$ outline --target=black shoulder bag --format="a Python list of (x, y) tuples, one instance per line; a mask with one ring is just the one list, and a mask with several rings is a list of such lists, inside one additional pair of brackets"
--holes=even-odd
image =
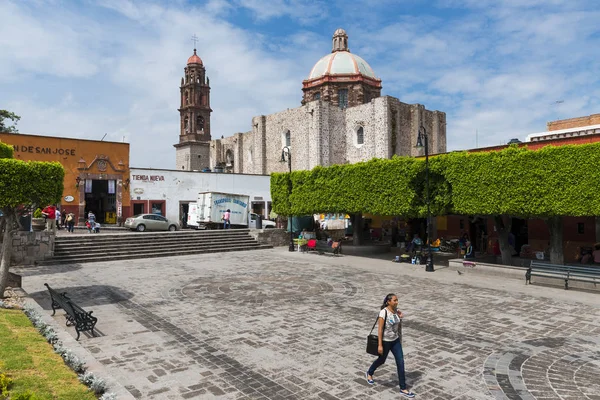
[[(378, 336), (371, 334), (376, 325), (379, 318), (379, 314), (367, 338), (367, 346), (366, 350), (368, 354), (379, 356), (378, 349), (379, 344), (378, 343)], [(382, 341), (384, 335), (386, 323), (387, 323), (387, 309), (385, 313), (384, 323), (382, 333)]]

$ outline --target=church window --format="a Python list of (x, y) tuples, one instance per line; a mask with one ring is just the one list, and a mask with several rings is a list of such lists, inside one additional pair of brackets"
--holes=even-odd
[(226, 166), (233, 166), (234, 162), (234, 156), (232, 150), (227, 150), (226, 153)]
[(364, 129), (363, 127), (359, 127), (356, 134), (356, 139), (357, 145), (361, 145), (364, 144)]
[(339, 90), (338, 91), (338, 105), (340, 109), (344, 109), (348, 107), (348, 89), (341, 89)]
[(187, 90), (185, 93), (185, 104), (188, 105), (189, 103), (189, 94)]
[(197, 116), (196, 121), (196, 128), (199, 132), (200, 131), (204, 130), (204, 118), (201, 116)]
[(321, 94), (322, 93), (318, 92), (314, 94), (314, 100), (320, 100), (321, 96)]
[(187, 116), (184, 119), (184, 130), (185, 132), (189, 132), (189, 120)]
[(285, 146), (291, 146), (291, 133), (288, 129), (285, 134)]

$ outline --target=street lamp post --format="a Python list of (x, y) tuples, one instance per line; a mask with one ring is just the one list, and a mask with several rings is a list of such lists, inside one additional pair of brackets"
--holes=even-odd
[[(287, 162), (289, 170), (290, 176), (288, 187), (288, 198), (290, 197), (292, 192), (291, 179), (291, 174), (292, 170), (291, 163), (291, 151), (289, 147), (285, 146), (282, 150), (281, 158), (281, 162), (283, 163)], [(293, 216), (291, 215), (289, 216), (290, 222), (289, 220), (290, 230), (290, 236), (289, 251), (292, 252), (294, 251), (293, 232)]]
[(427, 214), (427, 232), (428, 254), (427, 258), (425, 271), (430, 272), (434, 272), (433, 258), (431, 250), (431, 221), (430, 198), (430, 188), (429, 167), (428, 158), (429, 154), (428, 145), (428, 135), (425, 128), (421, 126), (418, 133), (417, 143), (416, 148), (425, 148), (426, 174), (426, 192)]

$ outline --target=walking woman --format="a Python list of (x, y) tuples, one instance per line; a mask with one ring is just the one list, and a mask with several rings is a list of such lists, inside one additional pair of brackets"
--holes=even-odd
[(408, 398), (414, 398), (415, 394), (411, 392), (407, 389), (405, 378), (405, 371), (402, 346), (400, 342), (399, 331), (403, 314), (398, 308), (398, 299), (396, 295), (391, 293), (385, 297), (378, 319), (378, 350), (379, 356), (366, 372), (366, 378), (368, 383), (372, 385), (374, 384), (373, 376), (377, 368), (384, 364), (390, 350), (394, 356), (396, 363), (400, 389), (400, 394)]

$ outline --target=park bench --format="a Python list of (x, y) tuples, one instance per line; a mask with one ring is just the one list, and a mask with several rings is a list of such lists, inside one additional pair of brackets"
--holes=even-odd
[(94, 328), (97, 322), (97, 318), (92, 316), (92, 311), (88, 312), (83, 309), (72, 301), (65, 292), (60, 293), (53, 289), (47, 284), (47, 283), (43, 284), (46, 286), (50, 294), (52, 303), (53, 315), (54, 316), (57, 309), (63, 309), (66, 314), (66, 325), (75, 327), (77, 334), (76, 340), (79, 340), (80, 336), (80, 332), (91, 331), (95, 337)]
[(565, 290), (569, 290), (569, 281), (576, 281), (593, 283), (595, 285), (600, 283), (600, 267), (592, 266), (586, 266), (558, 265), (547, 263), (532, 261), (526, 273), (526, 283), (532, 284), (531, 280), (532, 276), (537, 276), (541, 277), (562, 279), (565, 283)]

